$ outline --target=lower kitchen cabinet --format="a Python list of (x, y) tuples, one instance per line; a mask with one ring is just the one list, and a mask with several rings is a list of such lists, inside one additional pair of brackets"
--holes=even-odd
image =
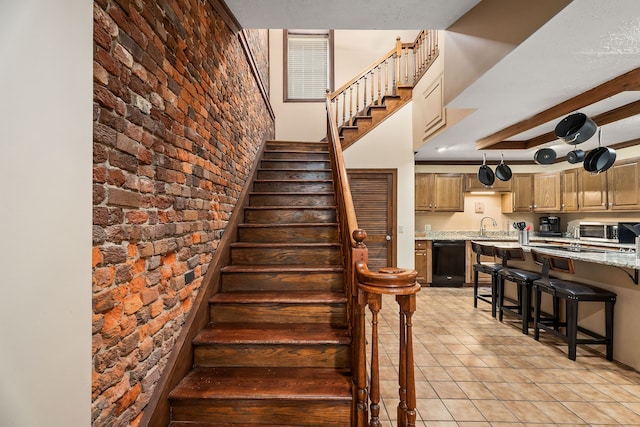
[(416, 280), (422, 284), (430, 284), (432, 281), (432, 268), (431, 264), (432, 254), (432, 241), (422, 240), (415, 240), (415, 269), (417, 273)]
[[(473, 265), (476, 264), (476, 255), (473, 251), (471, 241), (466, 241), (466, 245), (465, 249), (466, 253), (466, 260), (465, 283), (472, 285), (473, 283)], [(479, 273), (478, 284), (491, 284), (491, 276), (487, 274), (483, 273)], [(486, 262), (495, 262), (495, 259), (492, 257), (481, 256), (481, 261)]]

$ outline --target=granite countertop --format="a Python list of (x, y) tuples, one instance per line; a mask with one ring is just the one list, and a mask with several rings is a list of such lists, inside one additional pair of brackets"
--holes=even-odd
[[(611, 250), (607, 249), (599, 249), (591, 247), (585, 247), (584, 242), (577, 246), (569, 246), (560, 244), (556, 245), (539, 242), (531, 241), (529, 245), (521, 245), (517, 242), (503, 241), (504, 242), (488, 241), (483, 239), (473, 240), (475, 241), (501, 247), (514, 247), (521, 246), (525, 252), (530, 252), (532, 249), (544, 253), (557, 256), (568, 257), (575, 261), (579, 261), (633, 269), (640, 269), (640, 259), (636, 257), (635, 252), (629, 252), (629, 249), (620, 246), (631, 246), (629, 245), (617, 245), (618, 247), (611, 247)], [(568, 239), (576, 243), (577, 239)]]

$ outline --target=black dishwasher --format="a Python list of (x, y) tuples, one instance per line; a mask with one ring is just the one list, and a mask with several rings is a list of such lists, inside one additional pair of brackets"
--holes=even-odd
[(465, 240), (434, 240), (432, 251), (432, 282), (431, 286), (438, 287), (459, 287), (463, 286), (465, 279)]

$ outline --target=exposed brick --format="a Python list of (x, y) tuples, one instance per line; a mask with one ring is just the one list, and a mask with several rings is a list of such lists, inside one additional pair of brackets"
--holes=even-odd
[[(273, 136), (273, 122), (257, 88), (243, 49), (209, 3), (186, 0), (151, 2), (125, 0), (94, 0), (94, 102), (93, 161), (95, 166), (93, 193), (94, 211), (92, 264), (94, 305), (92, 350), (94, 359), (91, 418), (94, 427), (137, 425), (189, 311), (212, 253), (216, 248), (249, 173), (253, 158), (262, 140)], [(255, 43), (257, 60), (263, 76), (268, 76), (267, 32), (252, 31), (251, 43)]]
[(108, 203), (111, 205), (135, 208), (139, 207), (141, 202), (141, 194), (115, 188), (108, 188)]

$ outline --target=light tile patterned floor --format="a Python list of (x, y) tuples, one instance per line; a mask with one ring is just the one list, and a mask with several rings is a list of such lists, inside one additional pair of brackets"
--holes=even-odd
[[(640, 425), (640, 373), (614, 362), (609, 362), (600, 354), (579, 345), (577, 362), (566, 358), (566, 345), (554, 337), (541, 336), (540, 343), (521, 333), (515, 320), (501, 323), (491, 317), (489, 304), (479, 302), (478, 310), (473, 308), (472, 288), (424, 288), (418, 294), (417, 311), (414, 317), (414, 345), (416, 365), (417, 427), (454, 426), (576, 426)], [(393, 298), (385, 297), (379, 321), (383, 407), (381, 411), (381, 420), (384, 427), (396, 425), (397, 387), (397, 305)]]

